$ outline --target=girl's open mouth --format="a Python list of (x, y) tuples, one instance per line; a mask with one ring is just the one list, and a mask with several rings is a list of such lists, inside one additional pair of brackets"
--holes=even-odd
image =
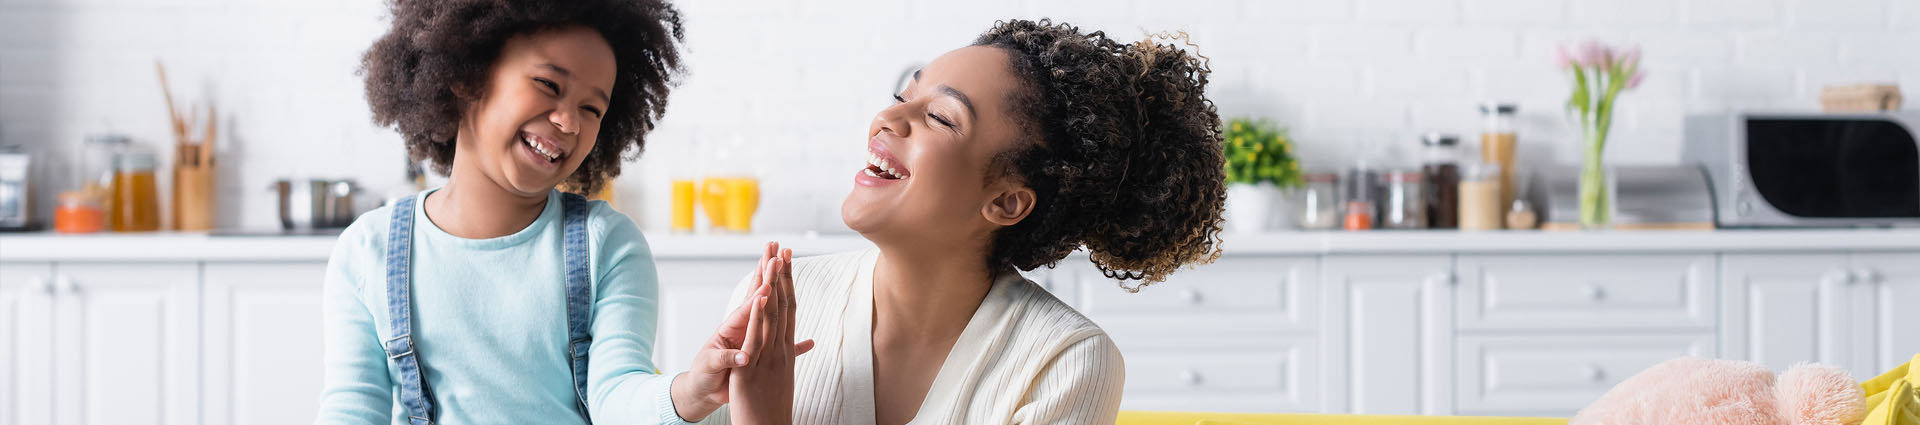
[(525, 146), (539, 159), (543, 159), (549, 163), (557, 163), (567, 157), (567, 152), (556, 143), (549, 139), (540, 136), (525, 132), (519, 133), (521, 142)]

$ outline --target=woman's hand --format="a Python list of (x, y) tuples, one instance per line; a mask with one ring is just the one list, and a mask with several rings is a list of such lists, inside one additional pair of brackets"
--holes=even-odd
[(770, 283), (768, 293), (757, 298), (749, 318), (742, 347), (749, 358), (748, 365), (733, 368), (730, 378), (731, 414), (735, 423), (752, 424), (791, 424), (792, 418), (794, 360), (801, 350), (793, 343), (797, 309), (791, 271), (791, 250), (783, 250), (763, 268), (761, 278)]
[[(730, 312), (716, 331), (696, 354), (692, 368), (673, 381), (671, 390), (676, 411), (684, 420), (695, 421), (703, 419), (729, 401), (729, 382), (732, 369), (749, 364), (752, 357), (743, 348), (754, 311), (761, 307), (760, 299), (769, 298), (773, 289), (769, 278), (768, 267), (777, 260), (790, 260), (791, 252), (784, 253), (784, 259), (778, 253), (778, 243), (770, 243), (760, 259), (752, 278), (753, 288), (735, 310)], [(792, 345), (792, 355), (796, 356), (811, 350), (815, 344), (811, 339)]]

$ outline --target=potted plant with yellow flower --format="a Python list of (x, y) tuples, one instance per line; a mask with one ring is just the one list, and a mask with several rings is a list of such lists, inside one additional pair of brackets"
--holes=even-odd
[(1226, 161), (1226, 177), (1228, 184), (1226, 224), (1230, 230), (1237, 232), (1257, 232), (1267, 230), (1283, 189), (1297, 187), (1302, 183), (1303, 175), (1286, 131), (1265, 120), (1234, 118), (1227, 123), (1223, 136), (1223, 151)]

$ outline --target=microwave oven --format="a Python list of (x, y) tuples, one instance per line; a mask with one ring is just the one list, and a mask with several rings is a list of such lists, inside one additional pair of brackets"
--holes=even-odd
[(1920, 112), (1846, 114), (1738, 112), (1689, 116), (1685, 121), (1682, 160), (1699, 165), (1708, 173), (1717, 227), (1897, 227), (1920, 226), (1920, 134)]

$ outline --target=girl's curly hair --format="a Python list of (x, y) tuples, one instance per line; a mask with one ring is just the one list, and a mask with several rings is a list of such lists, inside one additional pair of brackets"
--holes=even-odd
[(626, 151), (637, 157), (644, 146), (644, 138), (665, 111), (669, 88), (681, 70), (680, 47), (684, 39), (680, 12), (663, 0), (391, 0), (392, 28), (364, 54), (361, 71), (366, 81), (365, 92), (377, 125), (394, 127), (403, 137), (412, 160), (431, 159), (436, 172), (447, 174), (455, 152), (454, 137), (469, 104), (483, 96), (493, 66), (507, 40), (518, 35), (576, 25), (595, 29), (608, 43), (616, 58), (616, 79), (595, 146), (564, 184), (570, 189), (591, 193), (620, 172)]
[(1002, 20), (973, 43), (1001, 49), (1010, 55), (1011, 70), (1023, 86), (1010, 99), (1026, 138), (995, 158), (996, 175), (1018, 177), (1036, 192), (1037, 202), (1028, 218), (995, 232), (990, 246), (989, 265), (1027, 270), (1053, 264), (1084, 245), (1093, 263), (1111, 278), (1142, 281), (1139, 287), (1120, 286), (1130, 292), (1161, 280), (1181, 266), (1214, 261), (1220, 255), (1217, 247), (1225, 193), (1220, 121), (1214, 104), (1203, 95), (1210, 71), (1206, 61), (1174, 44), (1158, 44), (1156, 40), (1186, 42), (1185, 35), (1162, 34), (1131, 44), (1117, 43), (1101, 32), (1084, 33), (1072, 25), (1044, 20)]

